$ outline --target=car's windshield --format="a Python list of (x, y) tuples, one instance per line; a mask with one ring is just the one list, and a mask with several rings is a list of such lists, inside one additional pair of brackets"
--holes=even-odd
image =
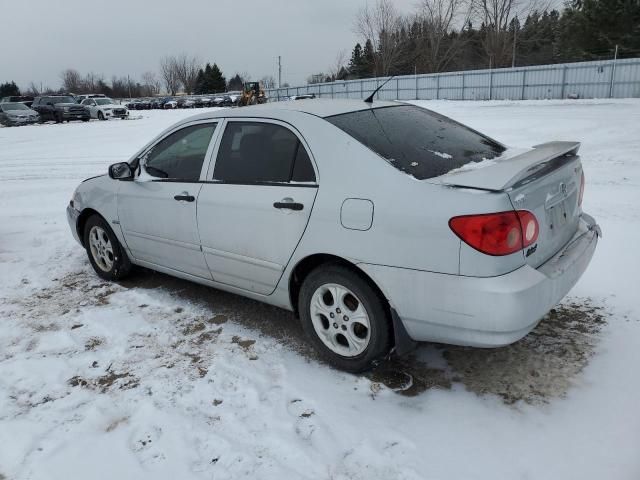
[(3, 110), (5, 111), (14, 110), (31, 110), (23, 104), (21, 103), (2, 103), (1, 105)]
[(55, 104), (60, 103), (77, 103), (72, 97), (66, 96), (64, 97), (51, 97), (46, 100), (48, 101), (46, 102)]
[(426, 109), (410, 105), (401, 105), (388, 107), (375, 108), (327, 117), (326, 120), (338, 127), (385, 159), (396, 168), (411, 175), (420, 180), (436, 177), (469, 163), (498, 157), (505, 149), (501, 144), (449, 118)]
[(108, 98), (98, 98), (94, 99), (97, 105), (105, 105), (114, 104), (114, 102), (112, 99)]

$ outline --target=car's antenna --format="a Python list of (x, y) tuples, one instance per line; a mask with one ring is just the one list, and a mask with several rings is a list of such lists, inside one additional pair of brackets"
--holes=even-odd
[(396, 76), (394, 75), (390, 77), (373, 91), (370, 96), (369, 96), (363, 101), (366, 103), (373, 103), (373, 100), (376, 93), (387, 83)]

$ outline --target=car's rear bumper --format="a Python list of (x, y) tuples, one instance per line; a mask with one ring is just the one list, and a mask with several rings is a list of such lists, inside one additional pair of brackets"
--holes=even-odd
[(587, 215), (583, 215), (577, 233), (564, 248), (538, 269), (526, 266), (501, 276), (484, 278), (459, 276), (368, 264), (359, 265), (379, 285), (398, 314), (411, 338), (418, 341), (429, 341), (483, 347), (494, 347), (513, 343), (529, 333), (539, 322), (570, 290), (577, 282), (589, 264), (595, 250), (600, 232), (594, 220)]
[(68, 204), (66, 210), (67, 214), (67, 218), (72, 234), (76, 241), (82, 245), (82, 241), (79, 237), (77, 226), (77, 222), (80, 215), (80, 212), (74, 208), (71, 204)]

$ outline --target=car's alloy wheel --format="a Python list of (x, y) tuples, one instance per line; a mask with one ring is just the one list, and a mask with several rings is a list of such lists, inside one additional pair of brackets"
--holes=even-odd
[(108, 272), (113, 268), (114, 256), (113, 247), (105, 231), (100, 226), (93, 226), (89, 232), (89, 248), (95, 262), (102, 271)]
[(104, 114), (100, 111), (99, 111), (97, 116), (99, 120), (105, 120)]
[(104, 219), (98, 215), (93, 215), (87, 221), (84, 228), (84, 242), (90, 262), (98, 275), (105, 280), (118, 280), (125, 277), (130, 271), (132, 266), (124, 250), (120, 244), (117, 238)]
[(340, 369), (352, 372), (360, 372), (371, 368), (389, 352), (393, 344), (393, 334), (388, 305), (377, 289), (360, 273), (353, 268), (339, 264), (327, 264), (319, 267), (309, 273), (302, 283), (298, 299), (298, 309), (303, 327), (313, 346), (328, 362)]
[(335, 353), (347, 357), (352, 357), (362, 354), (366, 349), (369, 343), (371, 335), (371, 328), (368, 314), (362, 303), (353, 292), (341, 285), (335, 284), (324, 284), (317, 288), (311, 299), (310, 311), (312, 323), (316, 333), (325, 346)]

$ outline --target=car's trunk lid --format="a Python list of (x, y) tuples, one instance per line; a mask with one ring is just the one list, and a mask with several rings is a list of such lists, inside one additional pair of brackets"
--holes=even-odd
[(530, 210), (537, 218), (539, 225), (539, 234), (536, 242), (524, 249), (525, 262), (536, 268), (554, 255), (571, 239), (578, 227), (580, 212), (578, 200), (580, 190), (582, 170), (580, 159), (576, 154), (581, 144), (574, 142), (550, 142), (533, 147), (530, 151), (513, 155), (505, 155), (489, 161), (483, 166), (475, 164), (468, 171), (463, 168), (434, 179), (443, 184), (458, 187), (505, 192), (509, 197), (515, 210)]

